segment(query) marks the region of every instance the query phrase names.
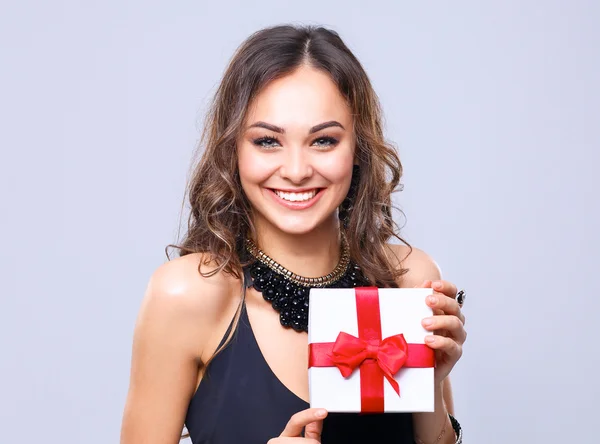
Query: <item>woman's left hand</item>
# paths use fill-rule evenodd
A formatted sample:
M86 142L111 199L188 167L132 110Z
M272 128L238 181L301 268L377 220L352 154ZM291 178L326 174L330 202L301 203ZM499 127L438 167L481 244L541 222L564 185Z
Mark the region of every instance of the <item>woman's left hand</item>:
M465 318L456 299L457 289L455 285L447 281L441 280L437 281L425 281L420 288L433 288L434 293L427 297L427 305L433 309L434 316L423 319L422 324L426 330L433 331L434 335L428 335L425 339L425 344L435 350L436 357L435 380L437 384L446 378L462 355L462 348L467 336L464 326Z

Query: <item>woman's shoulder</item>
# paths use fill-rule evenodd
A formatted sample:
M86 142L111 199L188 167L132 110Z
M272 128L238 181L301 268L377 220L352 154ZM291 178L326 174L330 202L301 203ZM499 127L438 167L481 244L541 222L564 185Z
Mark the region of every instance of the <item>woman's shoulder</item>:
M202 253L194 253L170 260L157 267L152 274L147 285L138 321L151 325L158 329L166 328L174 334L178 331L182 337L193 338L189 345L201 353L197 346L211 342L213 332L235 309L239 300L241 285L240 280L223 272L219 272L209 277L202 276L198 270L205 257ZM210 272L215 266L211 264L202 266L202 272Z
M410 246L397 244L387 244L387 247L391 253L391 263L395 269L402 269L406 270L402 276L400 276L398 280L401 287L412 287L419 286L426 280L437 280L441 279L441 271L435 260L428 254L424 251L418 248Z
M194 253L173 259L160 265L152 274L149 280L146 296L151 299L159 299L174 307L179 306L187 310L191 309L206 312L211 312L224 304L226 305L234 287L239 289L241 284L240 280L223 272L218 272L210 276L203 276L199 270L200 265L205 259L205 255L201 253ZM216 268L215 264L202 265L202 273L210 273Z

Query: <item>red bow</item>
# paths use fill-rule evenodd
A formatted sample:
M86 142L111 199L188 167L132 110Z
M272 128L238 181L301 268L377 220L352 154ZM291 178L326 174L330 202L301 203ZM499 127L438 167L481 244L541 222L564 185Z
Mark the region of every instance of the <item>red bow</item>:
M309 343L309 367L337 367L344 377L349 377L357 366L360 370L361 404L361 412L384 412L384 377L389 381L398 395L400 395L399 383L392 377L402 368L420 368L433 367L435 363L434 353L432 349L423 344L408 344L401 333L382 340L378 289L374 287L355 288L359 338L341 331L334 343Z
M350 376L354 369L360 366L365 359L372 359L376 361L379 367L398 395L400 395L399 383L392 377L402 368L407 359L408 345L402 333L387 338L382 341L372 341L368 342L344 332L340 332L333 346L331 357L333 363L340 371L344 377Z

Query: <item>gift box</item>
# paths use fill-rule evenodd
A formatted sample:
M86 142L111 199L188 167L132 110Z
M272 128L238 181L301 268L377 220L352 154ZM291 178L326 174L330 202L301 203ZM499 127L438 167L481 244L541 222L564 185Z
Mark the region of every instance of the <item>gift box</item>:
M349 289L330 289L312 288L309 295L309 394L311 407L324 408L331 412L353 412L372 413L395 412L434 412L434 351L424 344L424 338L432 333L424 329L421 324L422 319L433 315L425 300L434 290L425 288L387 288L361 287Z

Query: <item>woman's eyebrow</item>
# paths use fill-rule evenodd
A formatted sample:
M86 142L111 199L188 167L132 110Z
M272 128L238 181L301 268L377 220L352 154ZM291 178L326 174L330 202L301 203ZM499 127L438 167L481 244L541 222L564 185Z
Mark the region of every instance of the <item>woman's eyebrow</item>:
M258 128L262 128L278 133L284 134L285 130L282 128L262 121L258 121L249 126L248 128L254 128L254 127Z
M277 133L284 134L285 130L282 128L262 121L258 121L249 126L248 128L263 128ZM342 124L336 121L329 121L314 126L310 128L309 133L310 134L320 131L326 128L333 127L339 127L345 129Z
M330 127L339 127L343 129L344 129L343 125L340 123L336 121L329 121L317 125L312 127L309 131L309 134L311 134Z

